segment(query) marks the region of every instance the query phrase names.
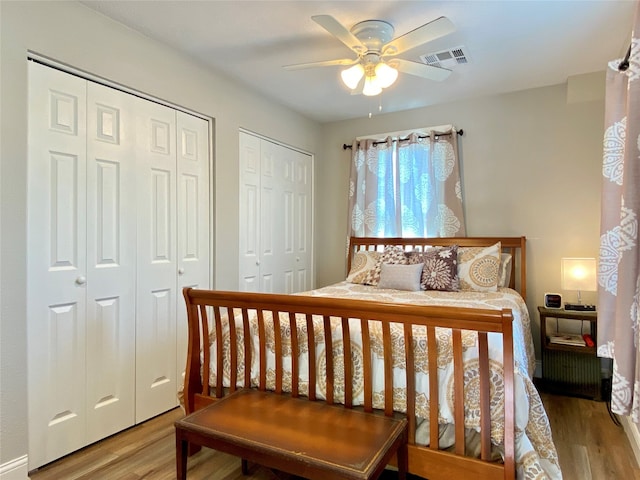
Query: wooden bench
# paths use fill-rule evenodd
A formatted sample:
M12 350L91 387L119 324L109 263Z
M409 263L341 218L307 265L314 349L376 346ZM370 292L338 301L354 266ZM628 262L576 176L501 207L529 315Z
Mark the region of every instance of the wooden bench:
M241 389L202 409L175 422L177 475L178 480L186 479L188 444L208 447L241 457L245 468L245 460L309 479L325 480L336 479L370 480L378 478L393 456L397 454L399 479L404 480L407 468L407 420L331 405L253 389Z

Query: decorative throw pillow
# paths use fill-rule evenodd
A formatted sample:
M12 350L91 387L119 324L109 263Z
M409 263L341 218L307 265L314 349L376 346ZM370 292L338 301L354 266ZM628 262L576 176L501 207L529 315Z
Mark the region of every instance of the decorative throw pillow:
M512 255L507 253L501 253L501 259L499 269L499 276L498 287L508 287L510 283L511 275L511 269Z
M495 244L487 247L460 247L458 250L458 273L460 284L461 291L497 291L497 287L499 279L499 270L501 250L501 245L499 241Z
M369 272L375 268L381 255L381 252L360 250L356 253L352 260L351 268L345 281L357 284L364 284L369 274Z
M423 264L414 264L410 265L398 264L381 264L381 270L380 277L377 288L385 288L412 291L419 291L421 288L421 279Z
M411 252L408 256L409 264L413 264L424 263L421 280L421 286L422 290L454 291L459 291L458 266L457 262L458 256L458 245L444 247L436 247L430 248L423 252Z
M408 260L402 247L398 246L385 246L384 250L381 255L374 269L370 271L365 283L375 286L378 284L380 278L381 266L383 264L408 264Z

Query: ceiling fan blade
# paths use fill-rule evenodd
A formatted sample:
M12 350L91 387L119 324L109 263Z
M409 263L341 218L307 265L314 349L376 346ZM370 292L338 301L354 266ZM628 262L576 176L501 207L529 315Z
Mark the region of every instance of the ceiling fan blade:
M313 21L314 21L334 36L349 48L358 54L367 50L366 48L358 38L354 36L351 32L333 17L329 15L316 15L311 17Z
M433 66L407 60L401 59L393 59L389 64L404 73L425 78L436 81L442 81L449 77L452 71L448 69Z
M451 21L445 17L440 17L435 20L413 30L395 39L383 46L382 51L382 56L396 55L451 33L455 31L455 27Z
M348 66L356 64L359 61L356 59L338 59L334 60L331 60L305 63L286 65L282 67L286 70L296 70L310 68L318 67L339 65Z

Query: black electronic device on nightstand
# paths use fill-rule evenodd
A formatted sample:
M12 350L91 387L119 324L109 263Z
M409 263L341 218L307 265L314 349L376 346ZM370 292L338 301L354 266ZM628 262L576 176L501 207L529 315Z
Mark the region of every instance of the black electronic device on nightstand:
M564 309L566 310L579 311L583 311L592 312L596 311L596 309L595 305L577 303L579 304L569 303L565 303Z
M557 293L545 293L544 298L544 308L562 308L562 295Z

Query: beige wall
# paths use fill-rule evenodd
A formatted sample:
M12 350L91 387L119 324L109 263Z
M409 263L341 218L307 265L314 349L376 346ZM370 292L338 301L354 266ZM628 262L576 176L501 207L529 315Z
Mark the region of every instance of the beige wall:
M602 155L604 74L593 74L574 79L568 85L559 85L402 112L324 125L323 142L326 151L316 181L324 203L316 218L318 268L317 281L320 286L344 279L344 249L346 234L346 205L350 152L342 149L344 143L350 144L356 136L452 123L465 131L460 142L467 235L527 236L528 302L537 350L539 335L537 309L545 292L560 292L575 300L575 292L561 292L560 287L560 257L597 257L599 244L600 178ZM595 293L585 293L582 300L595 302Z
M320 130L318 124L243 88L237 82L215 75L171 50L110 20L75 2L16 2L0 1L1 36L0 41L1 102L0 189L1 208L0 227L2 232L0 282L0 410L0 466L27 454L27 384L26 380L27 346L25 319L26 258L25 243L26 236L27 80L27 54L28 50L206 115L215 119L214 151L215 163L215 283L217 287L231 289L237 286L238 207L238 129L242 127L315 154L318 149Z

